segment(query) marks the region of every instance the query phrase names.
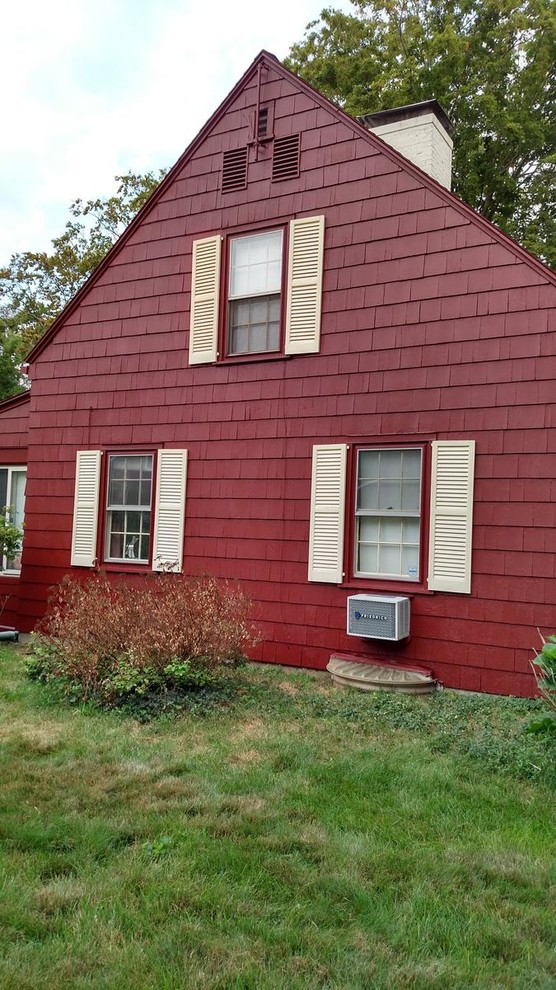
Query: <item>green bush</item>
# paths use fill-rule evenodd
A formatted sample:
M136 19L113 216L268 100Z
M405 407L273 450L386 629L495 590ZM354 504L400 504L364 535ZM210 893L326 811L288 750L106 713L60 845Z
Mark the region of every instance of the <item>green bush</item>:
M541 652L537 654L532 664L539 690L548 706L548 711L543 712L531 722L530 729L534 732L556 732L556 636L552 635L546 640L541 636L543 644Z
M141 704L144 709L152 707L153 698L162 697L175 701L187 693L213 687L220 682L224 671L244 662L244 649L253 638L248 618L249 602L239 588L210 578L188 579L180 575L165 573L138 584L112 583L102 574L83 582L67 577L55 591L28 658L27 671L32 679L56 684L75 700L92 700L103 705L119 707Z

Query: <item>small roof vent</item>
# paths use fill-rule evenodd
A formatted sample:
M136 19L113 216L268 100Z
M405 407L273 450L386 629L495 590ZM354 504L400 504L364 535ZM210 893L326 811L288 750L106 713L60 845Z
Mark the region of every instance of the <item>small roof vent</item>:
M222 192L238 190L246 188L247 182L247 147L224 152L223 157L222 182Z
M296 134L289 136L275 139L273 149L272 176L272 181L278 181L297 177L299 173L300 143L300 134Z

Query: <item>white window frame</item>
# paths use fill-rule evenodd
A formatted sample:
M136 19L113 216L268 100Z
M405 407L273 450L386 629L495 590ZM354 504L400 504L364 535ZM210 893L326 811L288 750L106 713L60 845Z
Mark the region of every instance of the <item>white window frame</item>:
M9 510L12 506L12 498L13 478L15 474L22 474L27 476L27 467L24 465L1 465L0 470L7 470L6 503L5 507ZM4 555L2 561L2 574L9 576L19 576L21 572L21 567L17 568L9 568L6 555ZM23 511L20 525L17 519L12 521L17 527L23 529L24 521L25 491L24 487L23 504ZM19 554L21 555L23 544L22 538ZM0 506L1 510L5 506Z
M155 457L153 452L135 452L127 453L109 452L107 460L106 480L105 489L105 509L103 543L103 559L105 563L148 565L152 548L154 524L153 509L154 476L155 468ZM111 462L117 458L144 458L149 457L151 463L150 494L148 507L143 505L109 504ZM127 513L132 512L142 514L148 511L149 515L148 540L148 551L146 557L134 557L126 555L127 548L124 541L124 557L112 557L109 552L111 535L113 531L110 524L113 512L124 512L127 520ZM139 536L141 540L143 533L141 528ZM142 478L139 478L138 485L142 484Z
M353 573L356 578L385 581L421 583L422 528L423 520L423 481L424 451L422 446L402 445L396 447L375 445L358 447L356 451L355 478ZM415 452L419 453L420 460L419 469L419 491L418 508L414 510L405 510L401 508L383 509L367 509L358 507L359 493L360 455L367 452L377 454ZM366 571L358 568L360 544L360 523L361 519L372 519L377 521L379 528L382 520L395 520L403 523L403 519L416 519L418 524L417 565L415 574L401 572L397 573L381 571ZM379 555L381 546L387 547L388 543L377 538L377 554ZM400 553L403 546L403 539L396 546L400 545ZM380 484L380 476L376 481ZM402 485L404 478L400 478Z
M225 350L228 357L246 357L251 355L279 353L281 349L282 333L282 300L284 269L284 228L279 228L239 234L230 237L229 244L229 257L227 283L227 309ZM234 266L234 255L235 247L242 241L251 241L275 238L278 234L280 238L280 271L277 281L278 287L274 287L240 293L233 291L234 274L237 270ZM249 303L258 299L276 299L278 304L277 337L276 346L259 349L232 350L232 315L234 303ZM276 321L267 321L267 334L270 323Z

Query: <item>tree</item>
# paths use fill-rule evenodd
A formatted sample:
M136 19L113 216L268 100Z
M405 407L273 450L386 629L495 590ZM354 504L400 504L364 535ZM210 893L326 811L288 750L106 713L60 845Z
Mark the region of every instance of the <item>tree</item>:
M556 6L553 0L352 0L355 15L327 8L318 20L309 24L304 39L291 48L287 66L354 116L436 97L456 125L453 188L457 195L551 265L556 266Z
M0 270L0 400L20 392L23 382L19 367L25 356L60 313L149 197L165 173L162 169L157 176L151 172L141 176L131 173L116 177L118 191L113 196L86 201L76 200L69 206L72 219L67 222L63 233L52 241L52 251L18 253L13 255L8 266Z

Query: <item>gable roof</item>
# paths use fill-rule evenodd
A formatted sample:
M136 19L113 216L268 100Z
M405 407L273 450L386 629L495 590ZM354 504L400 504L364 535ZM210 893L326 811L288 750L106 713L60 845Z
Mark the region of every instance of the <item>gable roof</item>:
M167 174L163 180L99 264L30 352L26 360L31 365L57 333L67 318L78 306L136 229L155 206L181 170L189 161L215 125L227 111L238 95L260 67L271 68L307 95L343 123L351 127L359 136L373 145L402 169L411 174L469 221L480 227L501 244L548 281L556 285L556 273L488 220L484 218L450 191L398 152L377 135L367 129L359 119L353 118L306 82L291 72L272 54L263 49Z

